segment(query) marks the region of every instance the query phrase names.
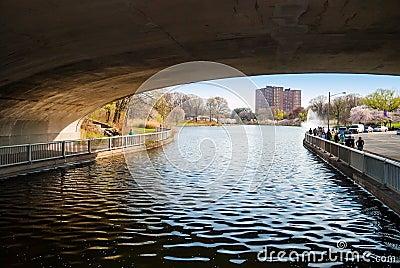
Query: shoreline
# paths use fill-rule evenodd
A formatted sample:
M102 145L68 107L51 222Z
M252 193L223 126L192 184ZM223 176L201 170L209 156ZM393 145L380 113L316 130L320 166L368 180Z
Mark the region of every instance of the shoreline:
M304 127L300 125L291 125L273 124L263 124L255 123L253 124L219 124L215 125L205 124L197 124L199 125L191 124L185 124L174 126L175 127L200 127L207 126L205 127L212 126L216 126L214 127L223 126L241 126L245 125L256 126L275 126L292 127Z

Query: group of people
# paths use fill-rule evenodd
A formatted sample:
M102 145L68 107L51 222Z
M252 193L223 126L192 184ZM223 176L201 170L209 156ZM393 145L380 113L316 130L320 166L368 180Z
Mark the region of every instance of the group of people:
M111 137L112 136L119 136L120 134L117 128L112 128L114 129L108 129L104 130L104 135L107 136Z
M319 127L312 129L311 127L308 132L311 135L317 136L323 138L321 139L326 139L332 141L332 140L336 143L340 143L350 147L354 147L354 141L350 139L346 140L345 137L344 132L335 131L335 129L332 129L332 132L329 128L325 133L325 128L323 127L317 126ZM363 150L364 144L365 143L361 136L356 142L357 149L361 151Z
M332 132L334 132L334 130L330 131L329 128L325 133L325 127L322 127L318 126L318 127L313 129L312 131L311 127L308 132L309 132L310 135L318 136L324 139L331 140L332 140Z
M120 132L119 132L118 128L115 128L111 129L107 129L104 131L104 135L111 137L112 136L120 136ZM133 130L134 129L130 129L129 135L133 135L135 134Z

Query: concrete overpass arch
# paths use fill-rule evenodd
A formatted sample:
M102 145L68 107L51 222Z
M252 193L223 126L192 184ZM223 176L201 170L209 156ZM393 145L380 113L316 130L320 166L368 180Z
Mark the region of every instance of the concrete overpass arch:
M68 125L108 102L134 93L144 81L159 71L179 63L195 61L210 61L227 64L247 75L332 72L400 75L400 1L394 0L376 1L354 0L300 0L253 0L193 1L181 0L167 1L117 0L113 1L105 0L56 1L46 0L3 0L0 4L0 32L3 41L0 45L0 144L27 143L56 139ZM172 82L165 78L165 84Z

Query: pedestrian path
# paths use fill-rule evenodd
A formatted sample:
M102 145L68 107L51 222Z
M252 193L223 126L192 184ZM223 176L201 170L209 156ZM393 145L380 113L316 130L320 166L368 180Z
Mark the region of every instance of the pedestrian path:
M378 133L380 132L364 133L355 135L357 140L360 135L365 142L364 150L369 152L375 154L398 161L400 162L400 135L396 135L396 131L387 131L389 132Z

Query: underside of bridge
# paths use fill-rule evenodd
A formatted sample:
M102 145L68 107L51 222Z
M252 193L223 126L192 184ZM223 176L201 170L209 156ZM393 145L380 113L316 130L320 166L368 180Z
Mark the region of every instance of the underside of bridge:
M44 141L68 137L76 131L76 124L71 124L105 103L134 93L141 83L158 71L172 65L189 61L213 61L227 64L249 75L284 73L331 72L385 74L400 75L400 0L240 0L202 1L182 0L95 0L1 0L0 5L0 33L2 39L0 53L0 145ZM187 78L177 79L161 79L153 87L159 87L186 82L195 82ZM202 80L220 78L220 73L206 75Z

